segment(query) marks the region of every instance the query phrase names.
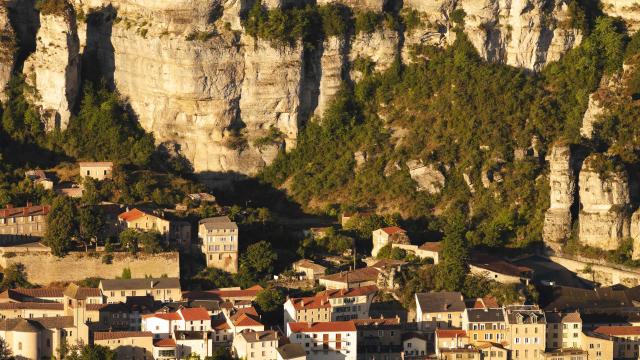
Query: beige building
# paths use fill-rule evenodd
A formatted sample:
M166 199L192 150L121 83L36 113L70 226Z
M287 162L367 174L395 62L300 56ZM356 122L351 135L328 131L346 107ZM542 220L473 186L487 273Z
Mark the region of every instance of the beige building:
M301 259L293 264L293 270L298 273L304 273L305 277L310 280L315 280L319 277L325 275L326 271L326 267L325 267L307 259Z
M547 312L546 315L547 324L546 333L546 347L549 349L572 348L577 349L581 347L582 339L582 320L578 312L567 313Z
M245 330L234 336L232 345L233 353L239 358L247 360L272 360L277 358L277 350L279 346L280 337L277 332L273 330L257 331Z
M546 320L544 312L537 306L525 305L520 306L507 306L504 311L506 316L507 324L507 346L511 351L511 359L516 360L537 360L545 350L546 346Z
M466 307L463 296L460 292L443 292L415 293L416 313L416 321L420 329L449 328L460 328L462 325L462 317Z
M582 342L581 349L587 351L589 360L597 360L614 359L614 343L613 339L606 335L598 333L588 332L584 332L581 337Z
M611 340L613 345L612 358L631 359L638 359L640 355L639 349L640 345L640 326L600 326L593 331L593 333L605 336ZM600 354L604 360L604 352Z
M64 316L64 307L62 303L23 302L25 303L0 303L0 319L7 319L24 318L26 319L33 318Z
M477 275L482 276L488 279L507 284L528 284L531 280L533 276L533 270L527 267L514 264L498 257L486 254L478 253L474 253L469 262L469 268L471 273Z
M56 357L60 357L59 350L61 345L65 343L72 345L84 343L88 340L88 331L85 325L85 331L79 331L75 325L73 317L67 316L61 316L59 317L52 317L27 319L21 318L0 320L0 337L4 339L16 358L26 360L38 360Z
M441 256L441 242L427 242L419 246L418 245L404 244L392 244L392 248L399 248L404 250L409 253L411 253L418 257L422 259L427 259L429 258L433 260L433 264L438 264Z
M478 346L484 343L500 343L506 341L507 335L506 323L503 309L465 309L463 313L462 324L462 329L466 330L470 340L470 344Z
M455 329L437 329L435 332L435 351L437 356L440 356L441 352L448 350L455 349L460 349L468 347L469 343L469 338L465 330Z
M342 321L357 319L365 319L369 318L369 310L374 296L378 293L378 288L374 285L352 289L327 290L318 293L314 296L299 298L288 298L284 305L284 323L291 322L319 322Z
M15 244L24 243L32 241L37 241L46 234L46 219L51 207L47 205L33 205L27 202L27 206L23 207L15 208L10 205L3 209L0 209L0 245L5 246Z
M585 351L580 349L570 348L565 349L559 349L551 350L542 354L542 359L547 360L589 360L589 354ZM612 357L608 359L613 359Z
M238 269L239 234L237 224L225 216L202 219L199 223L198 233L202 246L202 251L206 258L207 266L220 269L232 273L237 273Z
M141 231L155 231L164 236L166 242L174 244L179 247L186 249L190 248L191 240L191 224L185 221L177 220L172 221L165 218L164 213L160 212L155 213L147 212L135 208L118 215L119 229L135 229Z
M397 243L410 244L408 237L405 230L395 226L377 229L373 231L372 234L373 247L371 255L374 257L376 257L381 248L387 245Z
M442 360L481 360L482 352L478 349L474 347L466 347L468 348L446 349L442 349L437 356L437 359ZM420 357L416 359L423 359L423 357ZM413 359L409 357L405 359Z
M102 181L103 180L112 178L113 166L113 162L79 162L80 173L80 177L84 179L85 178L91 178Z
M178 278L145 278L143 279L104 279L100 281L99 287L103 294L106 298L108 303L126 302L127 298L133 296L152 296L155 300L163 302L170 302L180 300L182 296L181 292L180 281Z
M502 346L498 343L488 342L482 342L484 343L479 343L476 347L481 351L483 360L505 360L509 359L509 351Z
M151 332L131 331L118 331L114 332L94 332L94 344L104 346L109 348L115 352L118 360L130 360L153 359L153 336Z

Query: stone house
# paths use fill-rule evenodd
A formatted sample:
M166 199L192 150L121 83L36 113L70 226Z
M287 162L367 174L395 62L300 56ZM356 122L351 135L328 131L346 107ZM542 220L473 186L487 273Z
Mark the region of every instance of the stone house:
M582 343L582 320L580 314L577 312L564 313L554 312L546 312L545 315L547 323L546 330L546 347L549 349L572 348L580 348L580 344Z
M306 278L310 280L316 280L320 276L325 275L327 268L312 261L307 259L301 259L293 264L293 270L298 273L304 273Z
M403 326L398 318L381 318L379 319L363 319L353 320L357 330L357 356L358 360L378 359L401 360L402 356L403 347L402 334Z
M115 352L118 360L153 359L153 336L151 332L135 331L110 331L108 332L94 332L94 345L100 345L109 348Z
M471 346L465 348L443 349L440 350L438 359L443 360L458 360L462 359L471 360L482 360L482 351L475 347ZM422 357L417 359L423 359Z
M99 282L99 287L103 294L106 298L108 303L126 302L127 297L136 296L151 296L156 300L162 302L169 302L181 299L181 291L180 280L177 278L146 278L142 279L104 279Z
M54 184L52 180L47 177L46 173L42 170L29 170L25 172L25 177L34 183L34 184L42 186L46 190L53 190Z
M416 312L416 321L420 329L451 328L461 328L463 315L466 308L463 296L460 292L452 292L440 291L442 292L418 293L415 294Z
M237 224L225 216L203 219L199 222L198 233L199 240L201 241L202 251L205 256L208 267L217 268L232 273L237 273L238 269L239 235Z
M307 356L306 352L302 346L298 344L294 344L288 343L290 344L285 344L281 346L277 349L277 354L276 360L306 360Z
M396 226L392 226L378 229L373 231L372 234L373 247L371 255L375 258L382 247L391 244L405 244L409 245L410 243L409 239L405 230L401 228Z
M232 347L234 355L239 358L249 360L272 360L277 358L277 351L281 338L279 334L273 330L258 331L246 330L234 336Z
M469 261L470 273L482 276L495 281L506 284L529 284L533 277L533 269L523 266L517 265L497 257L488 254L474 253Z
M82 179L87 178L92 178L100 181L112 178L113 166L113 162L79 162L80 176Z
M357 319L365 319L369 318L369 311L373 298L379 289L374 285L351 289L328 290L317 293L315 296L298 298L288 298L284 305L284 322L302 322L306 321L315 322L320 322L343 321Z
M429 258L433 260L433 264L438 264L441 256L441 242L427 242L419 246L417 245L394 243L392 244L392 248L399 248L404 250L409 253L411 253L420 258L425 259Z
M566 349L559 349L551 350L546 352L542 355L542 359L549 360L588 360L589 356L588 352L581 349L568 348Z
M177 246L184 249L189 249L191 244L191 224L186 221L168 219L163 212L147 212L134 208L118 215L119 230L130 229L135 229L141 231L156 231L164 236L166 242Z
M182 331L190 331L211 332L211 317L205 308L181 308L174 312L159 312L142 316L142 323L141 330L152 332L155 339L175 337L175 332L179 330Z
M21 207L15 208L8 204L5 209L0 209L0 245L5 246L37 241L45 235L47 227L46 220L47 216L51 209L49 205L34 205L27 203L26 207Z

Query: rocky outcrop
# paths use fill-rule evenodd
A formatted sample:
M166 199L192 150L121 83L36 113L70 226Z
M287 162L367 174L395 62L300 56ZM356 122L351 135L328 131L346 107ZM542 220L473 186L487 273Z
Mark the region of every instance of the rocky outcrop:
M357 33L352 40L348 58L352 65L358 59L368 60L373 62L375 71L385 71L390 67L397 58L398 54L400 40L400 36L396 30L386 29L378 29L371 33L361 32ZM354 81L360 81L361 75L357 69L352 69L350 78Z
M26 76L26 81L28 88L26 95L39 110L47 130L66 128L79 93L80 83L80 70L79 41L77 31L75 12L70 7L58 13L40 14L40 28L37 34L36 50L25 62L23 71Z
M342 85L344 76L345 68L347 64L346 53L346 39L337 37L331 37L323 42L322 53L320 61L320 73L319 92L315 114L321 116L324 112L329 102L340 89Z
M318 0L316 3L319 5L324 5L332 3L339 2L347 6L358 9L379 12L383 10L385 6L388 1L386 0L338 0L340 1L332 0Z
M565 52L580 43L582 37L578 30L571 29L566 25L569 18L567 1L558 1L551 5L545 0L515 0L511 1L489 0L460 0L456 6L466 12L465 23L465 32L480 54L486 60L534 70L539 70L550 61L555 61Z
M633 246L632 257L633 260L640 260L640 208L633 213L630 222L630 236L633 242Z
M608 15L614 17L621 17L632 31L637 31L640 27L640 6L637 0L600 0L604 12Z
M613 250L618 248L622 240L629 236L629 209L630 201L628 175L622 170L605 174L599 174L597 170L593 168L594 154L585 160L579 178L579 192L581 207L579 218L579 240L582 244L606 250Z
M433 164L425 165L420 161L411 160L407 162L407 164L411 178L417 183L416 190L420 192L425 191L431 194L437 194L441 192L445 185L446 178L443 173L438 170Z
M599 117L604 114L604 109L600 103L598 99L596 94L591 94L589 97L588 107L583 117L582 125L580 131L581 136L587 139L591 139L593 135L594 128L594 124L598 121Z
M550 168L549 180L550 184L550 206L545 214L543 230L543 238L546 244L554 250L558 250L561 243L568 239L571 233L571 227L572 221L571 208L574 204L575 190L576 185L575 178L572 167L572 155L570 147L567 145L556 144L552 148L547 158Z
M10 79L14 64L16 54L15 53L16 49L15 42L15 33L10 23L8 13L8 9L4 3L5 2L0 2L0 101L5 101L4 92L3 90Z

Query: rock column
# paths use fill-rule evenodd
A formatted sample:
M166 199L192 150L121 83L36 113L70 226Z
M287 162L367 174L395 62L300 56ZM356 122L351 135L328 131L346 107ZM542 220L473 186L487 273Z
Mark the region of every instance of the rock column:
M561 243L570 236L572 219L571 208L574 202L575 190L575 177L571 168L572 158L571 151L569 145L555 145L546 159L550 165L550 207L545 214L543 233L543 238L546 244L554 250L558 250Z

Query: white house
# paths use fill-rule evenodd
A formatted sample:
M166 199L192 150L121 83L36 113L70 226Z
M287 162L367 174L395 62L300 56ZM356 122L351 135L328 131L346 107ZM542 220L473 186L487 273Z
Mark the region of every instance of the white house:
M428 354L427 350L428 342L426 335L423 334L410 332L403 335L402 339L403 345L403 358L412 357L424 356Z
M398 243L410 244L405 230L396 226L392 226L378 229L373 231L372 234L373 248L371 253L373 257L376 257L381 248L389 244Z
M213 333L206 331L186 331L177 330L174 333L178 358L183 359L198 355L201 360L212 355L213 351L213 341L214 337Z
M357 360L357 330L354 321L343 321L341 322L291 322L287 323L287 335L291 343L298 344L302 346L307 353L307 359L312 360L320 359L325 360Z
M184 331L211 331L211 317L205 308L182 308L177 311L172 313L156 313L143 316L142 321L142 327L143 331L148 331L153 333L155 339L162 338L169 338L175 330Z

